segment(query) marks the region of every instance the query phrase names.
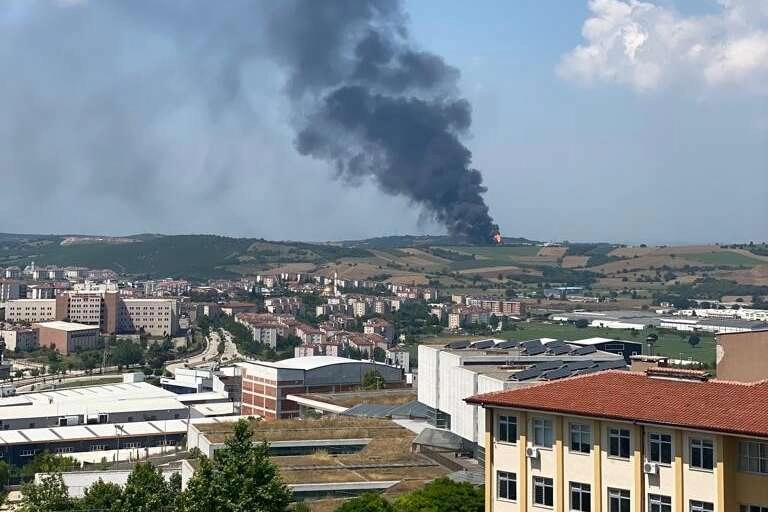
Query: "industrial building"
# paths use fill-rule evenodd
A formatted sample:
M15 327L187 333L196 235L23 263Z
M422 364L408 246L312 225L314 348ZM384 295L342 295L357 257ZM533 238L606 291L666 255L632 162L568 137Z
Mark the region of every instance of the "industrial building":
M476 452L477 457L482 458L483 433L485 428L483 413L478 407L465 403L463 399L476 394L525 387L577 374L582 374L614 368L626 368L626 362L621 355L600 351L593 346L581 346L552 339L539 339L522 342L493 339L475 341L461 341L442 346L418 345L418 400L430 408L430 422L433 426L448 430L466 440Z
M381 377L381 388L403 386L404 374L403 369L371 361L363 361L331 356L308 356L288 359L276 362L257 361L236 363L242 370L242 388L241 411L243 415L259 416L268 419L281 419L299 416L299 405L288 399L286 395L316 392L348 391L358 389L361 385L365 374L374 369Z
M556 381L533 387L483 394L469 398L468 403L485 407L486 512L512 512L544 509L582 511L620 511L761 512L768 503L768 386L764 383L747 384L708 380L706 372L657 368L641 373L611 371Z
M32 328L38 331L38 346L55 348L61 354L65 355L82 350L89 350L97 348L99 340L99 329L97 326L81 324L72 322L54 321L33 324Z
M0 398L0 430L26 430L77 425L122 424L146 421L185 419L190 415L199 417L218 415L219 411L208 413L203 406L213 403L229 403L226 393L218 392L178 395L170 391L142 382L127 382L123 383L69 388ZM231 406L220 414L233 414Z

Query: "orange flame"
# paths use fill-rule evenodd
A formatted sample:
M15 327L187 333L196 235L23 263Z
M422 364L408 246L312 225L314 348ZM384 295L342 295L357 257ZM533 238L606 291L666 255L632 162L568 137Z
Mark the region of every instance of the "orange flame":
M494 233L492 237L493 242L497 245L501 245L503 242L502 236L501 235L498 231Z

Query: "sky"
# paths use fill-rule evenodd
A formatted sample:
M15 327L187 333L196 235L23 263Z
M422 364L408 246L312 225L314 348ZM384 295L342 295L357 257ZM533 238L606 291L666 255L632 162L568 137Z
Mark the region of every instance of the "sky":
M729 242L768 240L768 0L571 0L402 1L410 44L437 55L460 71L457 90L472 106L472 126L461 137L488 189L484 199L504 235L546 240L670 243ZM305 105L285 92L292 75L274 57L262 34L269 31L269 16L254 11L252 21L238 13L158 11L149 3L124 1L122 8L98 6L87 0L6 0L0 10L0 68L7 79L0 81L0 198L0 232L109 234L156 233L211 233L293 240L342 240L394 234L439 234L445 231L419 203L381 190L372 179L345 180L328 160L299 154L294 143ZM210 33L218 46L199 45L198 33ZM234 49L249 58L227 58ZM212 83L235 75L235 83Z

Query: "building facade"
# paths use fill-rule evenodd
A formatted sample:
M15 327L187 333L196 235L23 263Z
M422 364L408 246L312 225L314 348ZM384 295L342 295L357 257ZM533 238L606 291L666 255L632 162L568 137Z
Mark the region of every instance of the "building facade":
M65 355L82 350L89 350L97 348L99 339L99 327L69 322L58 321L35 323L32 327L38 331L38 342L41 347L51 347L57 349L61 354Z
M39 322L52 321L56 319L56 299L19 299L15 300L11 300L6 303L6 320L13 323L34 323Z
M0 330L0 337L5 343L7 349L19 352L30 351L39 347L38 331L36 329L28 328L16 328L12 329Z
M403 382L403 369L368 361L362 361L330 356L311 356L294 358L276 362L249 362L236 364L241 368L242 385L241 414L262 417L266 419L280 419L298 417L301 409L298 404L286 397L291 394L349 391L359 389L367 372L375 369L382 378L381 387L400 387Z
M725 380L741 382L751 382L768 379L768 363L765 358L768 351L768 329L759 331L740 333L721 333L716 336L716 357L718 378Z
M706 380L704 373L682 370L657 369L644 374L625 372L604 372L522 389L475 396L466 401L485 407L486 470L486 512L543 510L547 509L598 512L762 512L768 504L768 418L764 404L768 404L768 384L748 385Z

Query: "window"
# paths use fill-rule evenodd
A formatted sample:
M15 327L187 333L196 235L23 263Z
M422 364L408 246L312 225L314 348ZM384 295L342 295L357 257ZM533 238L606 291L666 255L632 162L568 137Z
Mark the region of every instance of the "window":
M629 459L630 455L630 431L627 429L610 428L609 431L609 456Z
M541 447L551 447L553 443L553 437L552 424L551 420L540 418L533 418L533 445Z
M31 457L35 455L36 451L37 450L31 449L23 449L22 451L21 449L20 456L23 457Z
M740 512L768 512L768 506L748 505L740 505Z
M572 452L585 453L590 453L591 449L591 427L586 424L571 423L570 426L570 449Z
M55 454L72 453L73 451L73 447L59 447L55 449Z
M516 474L502 471L497 471L497 481L498 497L499 499L515 501L517 498L517 489Z
M691 500L689 508L690 512L714 512L714 507L713 503L693 500Z
M591 489L590 484L570 482L569 488L570 490L570 508L572 511L587 512L591 512Z
M107 450L106 445L100 444L95 444L90 446L90 451L103 451Z
M649 461L664 464L671 464L672 452L671 435L658 433L649 433Z
M549 506L549 507L553 506L553 479L544 477L533 477L533 498L534 504L538 505Z
M711 440L703 439L691 439L690 443L691 457L690 463L691 467L701 469L712 470L714 465L713 461L714 455L713 443Z
M756 473L768 474L768 444L751 441L742 441L740 444L740 455L739 466L741 471Z
M662 495L654 494L649 494L648 498L649 502L649 512L672 512L671 501L671 497Z
M608 512L630 512L630 493L628 490L609 488L608 491Z
M517 440L517 420L516 416L499 416L498 435L498 439L500 442L511 443L515 443Z

